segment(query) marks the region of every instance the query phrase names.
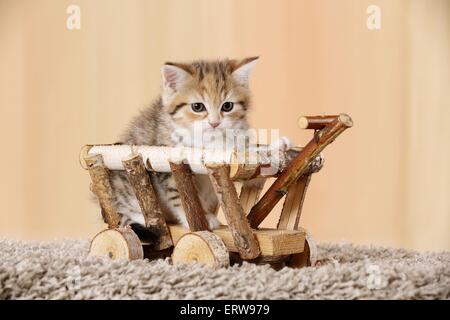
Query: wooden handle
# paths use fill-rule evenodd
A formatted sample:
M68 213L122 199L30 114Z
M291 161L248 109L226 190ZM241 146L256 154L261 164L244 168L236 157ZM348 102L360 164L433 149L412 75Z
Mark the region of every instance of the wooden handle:
M303 129L309 129L320 130L324 128L325 126L329 125L334 121L339 118L346 123L348 127L351 127L353 124L351 119L348 115L344 114L343 114L338 115L315 116L303 116L299 118L298 122L298 126Z
M264 195L252 209L247 217L252 228L257 228L283 196L287 193L289 186L307 171L310 162L314 160L326 146L332 142L339 135L353 124L351 118L345 114L341 114L317 133L313 138L290 163L288 166L274 182Z

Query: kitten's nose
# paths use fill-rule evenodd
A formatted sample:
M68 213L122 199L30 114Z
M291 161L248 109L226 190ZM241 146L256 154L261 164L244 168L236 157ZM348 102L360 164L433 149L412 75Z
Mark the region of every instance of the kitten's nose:
M213 128L215 128L219 126L221 122L209 122L210 126Z

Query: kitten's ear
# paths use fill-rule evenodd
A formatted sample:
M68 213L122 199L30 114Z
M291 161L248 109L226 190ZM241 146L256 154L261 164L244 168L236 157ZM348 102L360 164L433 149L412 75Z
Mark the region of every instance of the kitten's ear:
M167 63L163 65L161 70L162 76L163 88L168 89L174 92L178 91L183 84L191 76L187 68L187 67L177 64L171 63Z
M249 57L251 58L246 58L239 62L234 69L234 70L232 74L238 82L242 85L246 87L248 87L249 77L250 74L257 62L259 58L260 57Z

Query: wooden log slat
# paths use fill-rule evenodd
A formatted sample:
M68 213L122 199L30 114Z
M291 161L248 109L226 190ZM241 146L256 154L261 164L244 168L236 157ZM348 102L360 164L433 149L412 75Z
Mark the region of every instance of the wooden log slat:
M215 190L234 240L234 242L239 251L240 256L244 259L253 259L259 256L261 251L260 250L258 242L249 225L242 207L240 204L239 199L234 184L229 178L230 170L229 166L221 164L206 164L210 178Z
M264 186L266 179L264 178L259 178L243 182L239 198L240 202L245 214L248 214L257 201Z
M102 156L97 154L98 155L86 156L84 159L85 163L90 175L92 183L91 185L91 189L98 199L100 204L103 220L107 223L109 228L116 228L120 226L121 216L116 211L112 204L113 195L112 188L110 182L108 169L104 165Z
M172 175L175 180L182 204L188 223L190 230L194 232L208 230L208 223L206 219L206 214L200 202L192 177L192 173L190 170L188 165L183 163L183 161L179 159L172 159L170 162L170 166Z
M163 215L155 190L153 186L148 172L145 167L142 157L138 153L122 161L124 167L129 181L135 194L143 214L146 226L154 229L158 234L158 240L154 247L157 250L162 250L170 247L173 245L170 233Z
M251 179L259 177L275 177L279 175L298 154L301 149L296 148L286 151L272 149L267 145L259 145L249 148L243 157L241 152L222 150L181 147L170 147L138 145L85 145L80 152L80 157L82 160L86 156L100 154L103 156L104 164L109 170L124 170L122 160L128 157L130 153L139 154L141 155L148 171L163 172L171 172L169 161L179 155L183 155L184 163L188 165L193 174L206 174L208 173L204 163L222 163L230 165L230 176L233 181L239 181ZM83 160L81 164L84 169L88 169L84 164ZM311 170L318 170L318 168Z
M252 209L247 217L252 228L257 228L284 195L286 194L289 187L296 179L306 172L311 161L319 155L321 151L346 129L352 126L352 120L347 114L340 114L329 124L315 134L313 139L309 142L291 162L288 166L274 182L264 195Z
M277 227L278 229L289 230L297 230L305 197L307 189L311 179L311 175L304 175L299 178L295 183L288 188L288 192L286 197Z

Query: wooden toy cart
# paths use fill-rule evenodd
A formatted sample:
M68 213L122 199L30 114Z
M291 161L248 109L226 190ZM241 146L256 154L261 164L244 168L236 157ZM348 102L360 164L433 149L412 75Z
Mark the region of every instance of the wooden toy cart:
M109 227L96 235L91 242L90 253L96 255L107 255L112 258L136 259L162 257L171 255L173 263L183 263L198 262L214 266L227 267L231 262L248 261L258 263L268 263L277 268L284 266L299 267L314 264L315 256L315 245L309 233L298 225L304 198L312 174L322 167L320 152L346 129L352 126L352 119L344 113L337 116L315 116L301 117L298 124L301 128L314 130L313 139L303 148L296 148L286 151L272 150L268 147L260 145L241 154L231 151L185 148L175 148L151 146L105 145L88 145L81 148L80 159L82 166L89 171L92 182L90 187L100 202L102 217ZM119 227L121 216L112 205L113 196L109 170L124 170L139 203L147 227L157 231L159 235L156 244L151 246L140 240L130 227ZM175 179L190 230L177 225L167 225L150 176L156 172L170 172ZM192 174L208 174L227 222L226 226L210 231L192 179ZM258 227L276 205L286 195L277 229L263 229ZM277 177L263 196L259 198L266 179L272 177ZM239 196L233 182L243 182Z

